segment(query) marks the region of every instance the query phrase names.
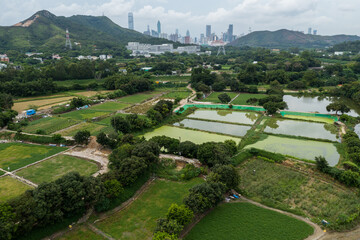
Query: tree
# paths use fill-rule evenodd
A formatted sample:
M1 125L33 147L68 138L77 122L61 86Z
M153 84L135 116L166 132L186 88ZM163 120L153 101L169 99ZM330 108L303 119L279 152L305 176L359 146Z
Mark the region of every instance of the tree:
M185 142L180 142L179 147L179 152L181 152L181 155L190 158L196 158L197 152L197 145L195 143L188 141L183 141Z
M273 102L268 102L263 105L263 106L267 113L267 114L272 115L276 113L279 109L279 108L277 104L278 103Z
M14 103L13 104L13 99L11 95L9 94L4 93L0 93L0 109L11 109Z
M154 233L154 235L152 239L153 240L178 240L178 237L174 234L170 235L170 234L166 232L162 232L158 231L159 232Z
M115 169L118 168L120 163L123 159L131 157L133 149L134 149L134 145L132 145L127 143L125 144L124 144L112 151L112 152L109 156L109 166L111 169Z
M136 181L136 179L144 173L147 168L146 160L140 157L132 156L130 158L126 158L119 162L115 171L117 172L119 176L119 180L122 185L126 186Z
M82 130L84 131L79 131L75 134L74 139L77 144L82 144L87 145L89 143L89 139L91 135L89 131L87 130Z
M120 116L116 116L111 119L111 124L114 129L118 132L121 132L125 134L131 132L131 128L130 124L124 117Z
M219 92L224 90L226 87L226 86L225 82L221 81L216 81L218 82L215 82L212 86L213 91Z
M221 102L222 103L227 103L231 101L231 99L229 95L225 93L223 93L219 95L218 98Z
M317 156L319 157L315 157L316 165L317 169L322 172L327 172L329 170L329 166L327 160L322 156Z
M211 167L217 164L227 164L230 162L230 158L231 154L229 151L228 147L224 144L211 142L207 142L200 145L198 147L197 157L201 163L206 164Z
M15 232L17 228L15 223L15 219L16 215L13 210L13 209L10 205L6 203L2 203L1 205L0 203L0 239L4 239L5 240L10 239L8 240L13 239L13 235Z
M108 198L115 198L119 196L124 190L120 182L115 179L111 179L113 180L108 180L104 182L104 186L106 190L106 194Z
M108 146L109 140L107 136L104 132L100 132L97 136L97 140L96 138L97 143L98 143L103 146L106 147L104 146Z
M180 206L176 204L172 204L168 210L166 217L170 220L176 220L179 224L184 226L190 223L194 216L194 214L189 208L184 205L180 205Z
M237 188L240 182L240 178L238 173L236 169L231 165L217 165L212 168L212 173L217 174L218 176L218 180L226 185L227 189L232 189Z
M336 113L337 116L339 111L340 112L343 114L349 112L350 112L350 108L348 108L345 104L341 103L330 103L326 108L326 109L328 112L333 111L337 112Z
M258 99L256 98L250 98L245 102L251 105L255 105L258 101Z
M168 235L173 235L178 236L182 230L183 229L183 225L179 224L176 220L167 219L165 218L161 218L157 220L157 226L155 230L155 232L164 232L170 234Z

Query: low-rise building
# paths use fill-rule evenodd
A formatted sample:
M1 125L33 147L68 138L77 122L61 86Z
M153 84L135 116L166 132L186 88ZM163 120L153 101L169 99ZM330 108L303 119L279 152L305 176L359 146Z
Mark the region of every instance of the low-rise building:
M9 57L5 54L0 54L0 61L3 62L8 62L9 64Z
M150 44L142 44L138 42L129 42L126 48L132 52L131 56L150 56L151 54L156 55L158 55L163 54L167 52L174 53L181 53L185 52L189 54L200 54L200 46L189 46L179 47L176 49L174 49L173 44L152 45Z

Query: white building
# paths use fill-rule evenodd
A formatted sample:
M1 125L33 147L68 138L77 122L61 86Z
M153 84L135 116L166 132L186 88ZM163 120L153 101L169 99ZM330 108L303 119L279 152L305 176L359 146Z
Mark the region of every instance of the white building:
M181 53L186 52L190 54L198 54L200 51L200 46L189 46L179 47L176 49L174 49L173 44L152 45L150 44L142 44L138 42L129 42L126 48L132 52L131 56L147 56L152 55L150 54L157 55L164 54L165 52L176 53Z

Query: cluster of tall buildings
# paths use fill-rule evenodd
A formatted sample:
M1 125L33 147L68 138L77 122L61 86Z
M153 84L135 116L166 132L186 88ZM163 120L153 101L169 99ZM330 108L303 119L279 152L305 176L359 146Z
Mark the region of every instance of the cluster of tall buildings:
M185 44L211 45L215 43L217 44L220 42L224 43L228 43L234 41L236 37L233 32L233 24L230 24L227 30L220 35L213 33L211 25L206 25L206 34L201 33L200 37L194 37L190 35L190 31L188 29L184 37L180 34L177 28L174 33L169 34L162 32L161 23L162 22L158 21L156 26L156 30L150 28L150 25L147 25L147 30L143 32L143 34L154 37L166 39L170 40L174 42L179 42ZM133 13L130 12L128 15L128 28L134 31L134 18Z
M309 27L308 30L308 34L311 35L317 35L317 30L314 29L313 31L311 27Z

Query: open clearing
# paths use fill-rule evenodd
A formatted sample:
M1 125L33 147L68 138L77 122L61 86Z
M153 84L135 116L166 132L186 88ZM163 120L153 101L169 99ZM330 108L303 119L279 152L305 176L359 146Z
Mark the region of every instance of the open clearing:
M192 118L206 120L211 120L216 121L233 123L246 124L251 125L255 123L258 118L259 118L260 114L252 112L244 112L228 110L196 110L194 113L189 115L188 118Z
M37 145L18 143L2 143L0 146L0 157L1 155L0 163L0 167L7 171L9 166L11 171L12 171L30 164L65 150L68 148Z
M172 203L182 204L182 200L188 193L188 189L204 181L200 178L196 178L186 182L176 182L161 180L157 180L151 185L149 189L145 192L127 208L112 215L104 220L96 223L96 227L108 234L117 239L132 239L136 240L140 239L144 240L147 239L151 239L156 226L156 220L159 218L164 217L168 209Z
M238 94L234 92L212 92L209 96L202 100L200 101L206 102L221 103L221 102L218 98L219 95L225 93L232 99Z
M249 105L251 104L247 103L247 100L251 98L255 98L260 99L267 97L269 95L263 94L252 94L244 93L240 93L240 95L231 103L234 105Z
M290 138L281 137L273 136L269 136L265 139L259 141L254 144L246 146L245 148L256 148L285 155L292 156L301 159L305 159L314 161L316 156L321 156L325 157L328 162L330 166L335 166L339 162L340 156L334 144L332 143L323 142L308 140L302 140Z
M45 134L50 134L69 127L74 125L80 122L80 121L69 118L57 117L49 117L45 118L41 118L41 119L30 122L28 126L27 126L22 130L25 132L31 133L35 133L39 130L45 131Z
M63 117L70 118L78 120L90 120L90 119L99 117L107 115L111 113L111 111L105 112L107 111L99 111L91 109L84 109L82 110L77 110L67 113L60 115Z
M6 201L20 195L26 191L27 190L32 189L31 187L9 176L5 176L1 178L0 179L0 203L4 201Z
M241 139L233 137L216 134L199 131L180 128L178 127L167 126L163 126L159 128L158 128L151 132L146 133L144 136L147 140L155 136L166 136L177 139L181 138L181 141L191 141L197 144L200 144L206 142L223 142L226 140L234 140L237 144L239 143Z
M13 107L11 108L14 110L18 111L19 113L25 110L27 110L29 109L29 105L34 105L40 107L51 105L53 105L57 103L62 103L68 101L75 97L69 96L65 97L61 97L45 99L35 100L29 101L15 102Z
M336 224L338 218L345 219L352 214L358 211L360 197L349 189L345 188L341 188L331 183L327 183L294 170L286 166L267 162L262 160L255 159L251 159L240 165L239 170L241 178L240 187L244 192L245 195L253 200L272 207L289 211L299 215L304 215L319 225L322 219L324 219L330 222L330 226ZM293 163L294 169L307 169L304 163Z
M133 103L131 104L139 103L156 96L160 94L162 92L158 91L153 91L155 92L140 93L128 96L123 97L118 99L118 101L126 103Z
M314 229L309 225L302 221L277 212L259 207L249 203L240 202L238 203L231 203L223 204L217 207L200 221L190 232L185 238L187 240L199 240L197 239L208 240L235 239L241 239L262 240L266 239L287 240L300 240L304 239L313 233Z
M117 111L125 108L129 106L128 104L120 103L121 102L117 102L113 101L115 102L108 102L101 104L96 105L90 108L93 110L97 110L112 111Z
M84 225L82 225L66 233L66 234L59 238L56 239L59 240L104 240L107 238L102 237L102 236L95 233L86 226Z
M82 175L89 176L93 174L98 171L98 167L95 163L82 159L66 155L59 155L55 157L32 166L24 169L16 173L17 175L29 180L35 183L39 184L45 182L49 182L53 181L70 172L74 171L78 172Z

